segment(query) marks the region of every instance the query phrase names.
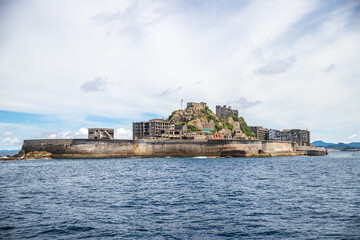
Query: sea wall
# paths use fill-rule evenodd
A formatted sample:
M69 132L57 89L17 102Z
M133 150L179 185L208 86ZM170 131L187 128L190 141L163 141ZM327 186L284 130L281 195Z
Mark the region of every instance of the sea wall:
M22 148L25 152L40 151L46 151L52 153L52 158L101 158L124 157L129 157L134 155L134 140L104 140L82 139L42 139L40 140L25 140Z
M43 139L41 140L25 140L22 148L25 152L42 151L46 151L52 153L52 158L110 158L133 157L193 157L197 156L220 157L222 156L231 157L282 156L287 156L303 154L295 151L291 143L274 141L244 140L211 140L205 141L183 140L159 141L161 140L106 140L84 139Z

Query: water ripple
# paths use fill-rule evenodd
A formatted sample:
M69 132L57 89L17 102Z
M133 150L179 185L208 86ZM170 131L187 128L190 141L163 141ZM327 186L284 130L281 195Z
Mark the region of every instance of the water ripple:
M163 159L36 160L28 161L0 162L0 239L25 239L29 238L44 239L229 239L360 239L360 153L351 154L341 152L322 157L290 157L248 159L244 158L220 159L169 158Z

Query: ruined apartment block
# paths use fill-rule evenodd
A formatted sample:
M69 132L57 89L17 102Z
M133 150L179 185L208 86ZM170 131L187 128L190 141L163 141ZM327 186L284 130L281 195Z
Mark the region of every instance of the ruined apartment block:
M114 139L114 129L106 128L89 128L88 131L88 139Z
M151 119L153 120L137 122L133 122L133 139L139 139L151 137L160 137L164 134L168 134L170 129L170 122L164 119Z
M261 126L250 126L251 129L254 133L256 138L260 140L266 140L270 139L268 137L268 129L265 129Z
M217 105L216 108L216 114L220 116L222 118L227 118L231 115L233 115L237 117L238 117L238 110L235 110L231 109L231 106L222 105L224 106Z

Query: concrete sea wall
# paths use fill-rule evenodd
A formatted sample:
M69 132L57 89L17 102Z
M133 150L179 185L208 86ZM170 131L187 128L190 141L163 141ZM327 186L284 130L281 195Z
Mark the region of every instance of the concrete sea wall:
M40 140L25 140L22 148L25 152L42 151L46 151L52 153L52 158L111 158L134 157L194 157L198 156L219 157L251 157L274 156L282 156L303 155L303 152L294 151L292 143L273 141L245 140L211 140L205 141L183 140L159 141L161 140L106 140L84 139L44 139Z

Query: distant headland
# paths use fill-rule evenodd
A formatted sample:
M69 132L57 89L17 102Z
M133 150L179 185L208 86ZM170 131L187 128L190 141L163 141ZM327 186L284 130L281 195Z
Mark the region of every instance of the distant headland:
M200 156L211 157L265 157L311 155L325 155L327 151L310 145L310 131L299 129L285 129L281 131L276 129L267 129L260 126L248 126L243 117L239 116L238 110L234 110L229 106L216 106L216 113L212 112L205 102L188 102L185 109L174 110L167 119L152 119L148 121L133 122L133 140L126 140L114 139L114 128L88 128L88 139L53 139L25 140L21 151L10 159L57 158L111 158L134 157L196 157Z

